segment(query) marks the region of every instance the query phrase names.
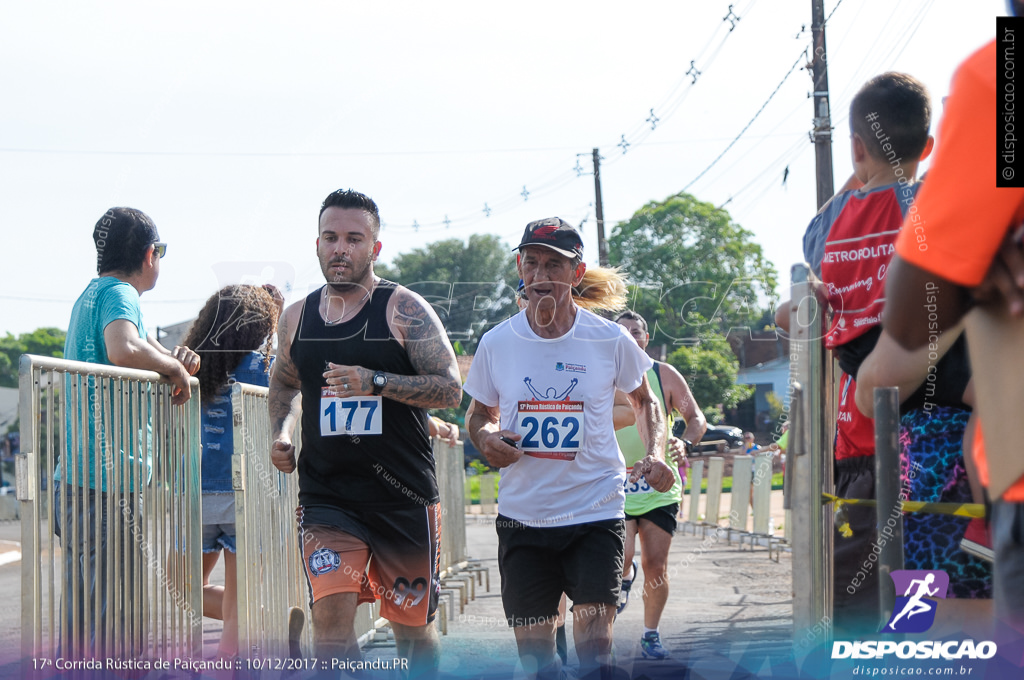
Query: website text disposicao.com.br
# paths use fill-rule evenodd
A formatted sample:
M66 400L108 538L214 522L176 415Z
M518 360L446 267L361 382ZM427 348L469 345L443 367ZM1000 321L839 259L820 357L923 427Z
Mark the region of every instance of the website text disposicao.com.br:
M900 664L900 660L938 660L942 661L983 660L992 658L997 653L997 644L991 641L976 642L969 639L942 641L834 641L832 650L831 659L880 660L882 664L859 664L852 669L852 674L865 677L914 676L926 676L955 677L972 675L974 668L958 664L935 666L925 666L914 664Z

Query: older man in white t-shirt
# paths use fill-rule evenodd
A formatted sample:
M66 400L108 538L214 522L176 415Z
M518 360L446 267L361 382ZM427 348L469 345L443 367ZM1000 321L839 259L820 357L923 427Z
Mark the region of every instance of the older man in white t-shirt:
M503 607L516 638L521 662L527 674L556 677L559 667L555 659L554 627L560 595L564 592L574 601L574 636L582 673L610 663L612 628L619 593L624 545L624 501L625 465L614 435L612 412L616 388L628 394L648 455L634 467L635 482L642 475L653 488L665 492L674 479L663 457L665 436L663 416L645 375L653 363L621 326L578 307L572 297L586 270L579 232L558 217L529 223L517 251L527 308L488 332L481 341L464 388L473 398L466 420L470 437L489 463L501 469L500 508L497 524Z

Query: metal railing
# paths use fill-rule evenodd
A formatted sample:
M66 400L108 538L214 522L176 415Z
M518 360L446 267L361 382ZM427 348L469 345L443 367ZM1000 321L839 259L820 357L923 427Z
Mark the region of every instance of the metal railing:
M193 398L183 406L171 405L173 387L153 372L24 355L20 364L20 416L22 451L16 459L16 488L22 527L22 658L184 658L201 656L202 642L200 456L198 380L192 379Z
M825 351L826 310L815 295L812 275L805 264L792 267L792 288L790 300L790 384L792 388L790 448L787 457L787 485L786 508L792 510L792 542L793 614L794 636L805 648L828 641L831 637L833 606L833 524L831 514L822 507L821 493L833 491L832 448L835 406L832 382L832 361Z
M286 658L289 654L289 616L292 606L303 610L306 622L311 621L308 603L308 594L295 515L298 504L298 474L283 474L270 463L271 436L266 387L233 383L230 396L233 421L232 485L235 495L236 570L239 652L251 658ZM306 625L299 641L312 650L311 625ZM301 433L297 428L294 440L300 450Z
M295 514L298 503L298 475L280 473L270 462L270 426L267 402L268 388L235 383L231 391L235 449L232 462L233 487L235 492L239 649L251 657L283 658L289 655L288 621L291 608L302 609L306 623L298 644L309 652L314 651L309 599ZM467 562L464 498L464 458L462 442L453 447L436 437L432 440L440 498L442 520L440 554L440 572L442 576ZM381 617L378 603L359 605L355 620L355 633L361 640L387 623ZM297 459L301 452L301 432L297 429L293 437Z
M752 489L753 463L753 458L746 456L736 456L733 461L731 499L728 525L727 530L727 539L731 543L733 532L742 535L747 533L749 501Z
M686 527L692 527L695 536L697 528L701 523L699 510L700 498L702 494L702 483L704 471L704 460L693 460L688 473L690 488L690 494L688 511L683 526L684 532Z
M465 468L463 442L459 442L453 447L440 438L433 438L432 442L435 459L436 472L440 498L442 517L440 568L442 574L464 563L468 557L465 516Z
M772 486L772 466L773 453L753 455L752 486L752 534L766 536L772 534L770 505Z
M879 594L879 622L884 625L889 612L893 610L896 593L889 587L891 572L904 569L904 549L900 475L899 406L899 391L897 387L875 387L873 395L875 422L875 473L877 508L877 531L883 536L889 518L893 519L889 539L880 542L880 554L878 562Z

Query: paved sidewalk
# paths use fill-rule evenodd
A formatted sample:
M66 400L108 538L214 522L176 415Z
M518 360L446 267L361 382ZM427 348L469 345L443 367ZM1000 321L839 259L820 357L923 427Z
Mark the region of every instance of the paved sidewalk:
M694 534L677 532L670 554L671 592L661 625L663 643L672 653L672 658L661 661L642 660L638 643L643 629L643 606L638 579L629 605L617 621L614 628L616 657L622 678L702 678L733 677L758 677L785 663L789 650L792 615L791 557L784 551L778 563L770 559L763 546L752 551L748 544L741 550L735 541L730 546L724 536ZM467 515L467 553L490 568L491 591L478 585L475 598L448 622L448 634L441 639L443 678L520 678L513 632L505 625L501 603L494 516ZM0 595L13 606L0 623L0 642L13 650L19 647L20 562L0 566L0 576L5 577ZM393 659L396 653L392 635L382 636L364 647L364 659ZM220 634L221 622L207 619L203 621L206 656L212 656ZM5 523L0 526L0 540L18 541L17 523ZM570 622L567 627L570 650L570 667L576 663ZM0 676L7 677L14 668L3 667Z
M638 579L629 605L616 622L614 632L617 664L623 671L623 677L680 678L688 671L691 677L729 677L733 668L745 668L738 677L778 664L788 657L792 620L792 586L789 554L784 552L778 563L770 559L765 547L751 551L748 543L742 551L734 541L730 546L724 536L718 537L677 533L670 554L671 593L661 623L662 642L672 653L672 659L660 661L642 660L638 643L643 630L643 609ZM468 553L491 568L491 593L478 589L476 600L468 604L466 611L449 622L448 636L442 637L442 673L456 677L513 677L517 659L513 633L505 624L500 598L500 578L497 567L497 541L492 518L474 516L467 518ZM570 666L576 663L575 653L570 650ZM571 622L567 628L571 648Z

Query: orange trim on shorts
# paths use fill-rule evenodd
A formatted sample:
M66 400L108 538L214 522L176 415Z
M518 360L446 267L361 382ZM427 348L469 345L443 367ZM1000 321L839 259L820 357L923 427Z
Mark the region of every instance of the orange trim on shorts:
M311 597L311 605L333 594L359 593L359 604L381 600L380 615L387 620L404 625L419 627L429 624L435 618L437 579L440 557L440 541L441 519L440 504L423 507L422 526L431 543L430 550L407 554L388 552L384 546L377 545L378 554L373 554L370 546L351 534L329 525L310 525L302 528L303 567ZM301 509L296 513L301 525Z

